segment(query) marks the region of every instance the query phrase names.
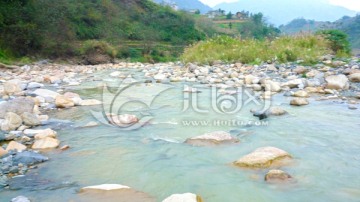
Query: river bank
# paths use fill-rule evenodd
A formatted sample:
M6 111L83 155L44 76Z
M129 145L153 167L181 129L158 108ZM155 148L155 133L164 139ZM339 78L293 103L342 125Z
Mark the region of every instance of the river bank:
M268 137L253 143L248 133L266 133L266 128L278 135L292 131L278 127L289 120L295 130L305 127L313 128L314 124L309 122L295 123L302 120L302 115L313 117L318 113L321 124L335 123L336 119L331 119L325 114L334 112L339 114L339 121L348 116L353 118L347 130L343 129L345 135L359 128L356 118L358 116L360 71L358 57L346 62L333 60L327 55L317 66L309 67L293 64L282 65L268 64L259 65L229 64L218 63L211 66L200 66L193 64L170 63L158 64L126 63L87 66L48 64L38 64L2 71L0 76L2 97L0 112L2 134L1 167L1 183L5 189L4 193L10 196L13 190L20 195L22 187L16 181L18 177L36 174L42 177L42 172L37 171L38 165L47 177L57 175L46 169L47 165L61 167L56 161L64 163L64 158L72 159L73 164L86 163L77 157L83 156L92 164L85 167L95 169L86 174L86 178L97 175L103 176L107 181L82 179L78 181L69 176L69 181L52 184L39 189L60 193L93 185L99 181L105 184L124 183L120 181L110 181L112 174L117 176L115 170L101 174L96 172L104 172L97 163L105 165L120 159L130 164L126 172L121 174L126 186L136 185L134 189L122 186L96 187L101 190L116 190L111 197L121 196L125 199L144 201L144 197L150 201L166 199L170 194L191 192L196 193L170 197L169 201L176 201L183 196L190 201L200 201L200 196L206 201L216 201L225 196L219 193L213 197L201 187L201 179L210 185L214 182L200 178L197 183L191 181L191 175L186 177L182 187L164 188L176 174L150 165L162 159L173 158L170 164L163 164L171 170L178 170L184 162L194 173L200 168L202 175L209 174L206 166L202 167L201 162L208 166L213 164L221 173L225 170L231 173L249 173L235 166L255 168L255 174L242 178L253 187L264 178L277 180L303 187L304 179L294 171L297 165L311 158L311 155L301 155L299 149L290 137ZM150 168L146 173L153 175L160 181L162 171L167 183L152 188L145 179L152 178L133 168L143 166L137 159L144 161ZM197 162L184 160L197 150L221 153L222 160L220 164L194 153ZM183 121L219 121L237 120L235 125L223 124L199 127L188 122L186 127ZM66 198L80 200L100 193L86 192L86 188L78 190L79 194L67 194ZM186 111L184 98L195 99L200 95L209 95L195 104L191 103L191 112ZM278 126L261 126L257 129L246 129L257 125L242 124L259 121L258 117ZM59 178L68 169L80 176L83 169L66 164L62 171L58 170ZM256 101L261 104L246 104L239 110L230 103L219 100L225 96L226 100L245 104L247 100ZM213 101L213 85L216 92L216 106L204 113L204 107L208 100ZM149 105L146 111L142 107L123 105L122 101L139 101ZM326 140L306 139L297 141L325 144ZM283 157L295 159L295 165L288 167ZM146 154L155 153L157 148L164 152L155 158L146 156ZM101 117L88 112L96 109L107 116ZM235 150L241 151L236 158L226 154ZM338 155L345 159L352 158L347 151ZM284 138L288 144L282 144L281 148L275 143ZM98 145L93 141L98 138L105 138L116 144L112 145L108 140L100 140ZM178 153L183 145L187 145L185 154ZM175 133L175 138L156 134ZM103 91L104 81L110 87L109 91ZM143 146L138 152L129 146ZM44 201L44 195L39 198L30 198L35 201ZM148 192L136 196L134 190ZM234 99L245 93L246 98ZM151 132L151 136L144 136L145 131ZM163 93L171 85L174 89ZM152 120L144 119L151 113ZM333 156L324 156L325 159L337 158ZM130 92L121 90L129 86ZM270 169L283 169L285 173ZM333 128L335 133L340 132L339 128ZM84 133L91 134L89 141ZM160 194L160 187L167 190ZM354 163L353 169L358 168L358 164ZM123 165L116 164L120 170ZM168 104L172 110L165 108ZM238 115L246 118L240 120ZM351 139L346 139L346 145ZM301 147L307 147L305 142ZM134 133L132 138L128 134ZM95 163L91 158L97 159Z

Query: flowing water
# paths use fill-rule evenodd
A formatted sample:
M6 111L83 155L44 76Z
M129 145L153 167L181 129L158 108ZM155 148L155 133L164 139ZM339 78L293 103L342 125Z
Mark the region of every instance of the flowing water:
M316 101L310 98L311 104L303 107L293 107L288 104L290 99L280 94L273 98L272 105L280 106L290 114L279 117L273 117L261 122L249 112L256 104L244 105L240 112L235 114L219 114L211 109L210 88L202 88L202 93L197 94L199 98L199 109L209 109L209 113L199 113L190 109L183 112L184 97L182 84L178 83L168 90L156 97L150 108L137 104L129 104L126 109L140 115L154 117L149 123L136 130L123 130L119 128L102 125L91 128L78 128L95 119L90 110L101 111L101 107L80 107L51 113L51 118L71 120L75 123L75 127L64 127L57 131L63 144L71 145L71 150L60 152L56 151L45 153L52 159L28 173L30 177L28 184L24 182L20 190L0 190L0 201L9 201L12 197L23 195L38 201L68 201L74 198L80 187L108 183L123 184L152 195L159 201L174 193L192 192L201 195L206 202L230 202L247 201L251 202L324 201L359 201L360 195L360 114L358 110L349 110L346 103L339 101ZM280 168L289 173L296 179L295 183L283 185L266 184L263 178L268 170L251 170L234 167L231 163L246 154L262 146L274 146L289 152L294 158L293 164ZM196 147L181 143L188 138L217 130L227 131L241 140L240 144L211 147ZM94 98L101 99L102 88L95 88L102 82L85 82L80 86L69 89L85 98ZM145 97L153 98L153 94L165 84L140 84L133 87L130 96L134 98ZM94 76L103 78L111 87L116 87L119 80L104 76L109 72L103 72ZM186 126L187 121L209 121L208 125L198 126ZM215 124L219 121L237 120L247 124ZM126 99L127 95L120 95L117 100ZM141 72L134 72L135 78ZM114 99L108 96L104 99Z

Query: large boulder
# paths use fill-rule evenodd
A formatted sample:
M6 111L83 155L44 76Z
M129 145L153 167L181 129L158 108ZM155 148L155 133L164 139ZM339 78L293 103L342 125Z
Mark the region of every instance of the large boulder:
M349 80L345 75L341 74L339 75L332 75L325 78L327 79L325 79L327 83L326 87L327 89L344 90L349 88Z
M50 98L54 99L59 95L61 94L58 93L50 90L44 89L38 89L34 91L33 94L39 96L43 97L44 98L50 97Z
M263 147L257 149L251 153L245 156L234 162L234 165L241 167L256 168L266 168L280 164L284 163L285 160L291 158L291 155L285 151L277 148L275 147Z
M26 112L22 114L21 117L23 121L23 122L26 126L30 126L33 127L33 126L37 126L41 125L41 122L36 115L28 112Z
M32 145L32 149L40 149L38 150L45 149L51 149L56 148L60 145L60 141L56 139L49 137L44 138L35 140L34 144Z
M349 80L352 82L360 82L360 73L353 73L355 74L351 74L349 77Z
M163 200L162 202L203 202L202 198L199 196L195 194L191 193L185 193L183 194L174 194Z
M266 174L265 179L265 181L272 183L273 182L280 182L287 181L292 179L292 176L285 172L281 170L271 170Z
M310 96L308 94L307 91L303 90L298 90L300 91L296 91L294 94L294 97L297 97L306 98Z
M21 115L26 112L32 113L35 105L34 100L30 98L24 98L20 97L0 104L0 119L3 118L5 118L6 113L8 112L12 112L18 114L16 115Z
M203 135L190 138L185 141L185 143L190 144L196 146L204 146L215 145L233 143L237 143L240 141L236 138L232 137L229 133L222 131L214 131L216 132L207 133Z
M309 101L305 98L295 98L290 101L290 105L299 106L308 105L309 103Z
M21 152L27 149L28 148L24 145L20 143L13 141L11 141L8 145L6 149L6 151L17 150L19 152Z
M38 153L31 151L23 151L18 153L13 157L13 161L15 164L19 164L20 163L24 165L32 165L44 162L49 160L49 158Z
M282 84L282 86L286 86L290 88L303 88L305 85L303 79L292 79L294 80L289 80L289 81Z
M70 92L66 92L64 95L64 97L65 97L73 101L76 106L77 104L77 106L81 104L82 100L80 96L78 94Z
M52 138L56 139L57 137L57 132L51 129L44 129L46 130L42 130L35 134L35 136L34 136L36 140L47 138L49 137Z
M78 198L72 201L79 202L96 202L100 201L113 202L155 202L156 200L152 197L147 194L133 189L127 186L116 184L102 184L104 185L90 186L82 188L79 192Z
M275 92L279 92L281 91L281 87L279 82L275 82L270 80L266 80L264 86L265 84L265 89L266 91Z
M10 112L8 112L5 116L5 120L1 125L1 130L6 131L10 131L15 130L22 125L22 121L23 122L20 116L14 113Z
M270 108L264 111L265 110L258 110L260 111L255 110L251 110L251 111L255 117L259 117L260 121L261 120L265 119L271 116L281 116L287 114L287 111L279 107L275 106L274 107L270 107Z
M68 98L63 95L58 95L55 99L55 104L57 108L67 108L74 107L75 105L74 101L72 99Z
M10 80L4 83L4 93L7 95L12 95L18 93L22 91L22 84L20 80L16 79L12 80Z

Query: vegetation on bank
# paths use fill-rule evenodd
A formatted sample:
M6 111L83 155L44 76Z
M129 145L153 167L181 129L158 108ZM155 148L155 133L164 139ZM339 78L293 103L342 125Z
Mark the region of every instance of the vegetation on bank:
M26 55L47 57L51 58L79 56L87 46L87 41L93 41L97 40L100 43L106 42L116 49L118 53L123 54L149 56L156 55L158 58L167 53L161 53L161 49L154 50L154 44L159 43L165 43L170 46L186 45L200 40L205 39L206 34L195 26L195 20L189 15L184 12L177 12L168 7L164 7L156 4L148 0L94 0L90 1L74 0L59 0L55 1L49 0L26 1L20 0L4 0L0 2L0 49L11 54L15 57L21 57ZM141 50L131 47L129 41L134 41L138 44L142 44Z
M283 63L301 60L305 63L309 64L316 63L321 56L332 53L331 44L326 38L321 35L299 35L295 36L284 36L273 39L266 39L262 40L233 38L226 36L221 36L215 37L209 40L200 42L185 49L185 51L181 58L185 62L196 62L204 64L210 64L216 61L235 62L240 62L249 64L251 63L258 64L265 61L275 61Z

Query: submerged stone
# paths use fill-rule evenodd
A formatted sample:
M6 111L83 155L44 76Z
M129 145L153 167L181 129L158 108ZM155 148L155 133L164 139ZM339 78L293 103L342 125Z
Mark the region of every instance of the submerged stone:
M91 186L82 188L79 193L77 198L71 201L80 202L96 202L100 201L113 202L153 202L157 201L154 198L147 194L133 189L127 186L116 184L102 184L104 185Z
M185 143L190 144L196 146L207 146L223 144L237 143L240 141L236 138L232 137L229 133L222 131L214 131L216 132L207 133L203 135L195 137L190 138L185 141Z
M288 181L292 179L292 176L285 172L281 170L271 170L266 174L265 178L265 182L266 181L271 183L272 182L281 182Z

